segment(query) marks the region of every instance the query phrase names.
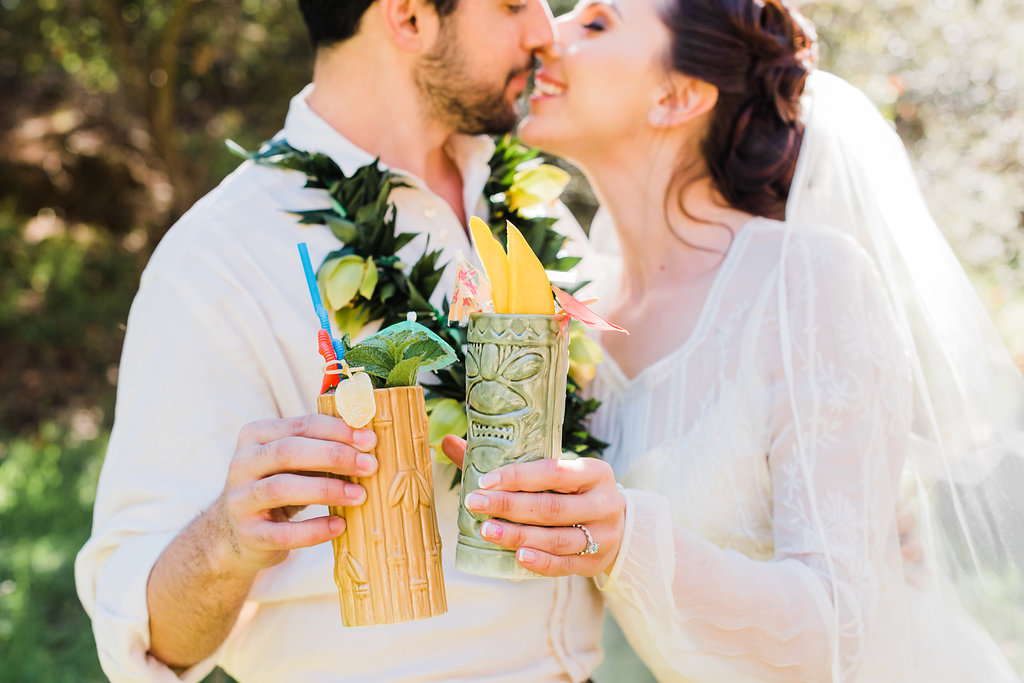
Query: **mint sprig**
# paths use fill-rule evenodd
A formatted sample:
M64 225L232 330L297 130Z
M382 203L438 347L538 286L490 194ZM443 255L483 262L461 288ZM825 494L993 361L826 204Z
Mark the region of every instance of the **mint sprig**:
M375 388L414 386L421 371L444 368L457 360L456 351L442 339L421 325L409 321L393 325L370 336L357 344L350 346L347 338L343 341L346 347L345 360L350 367L361 367L370 376Z

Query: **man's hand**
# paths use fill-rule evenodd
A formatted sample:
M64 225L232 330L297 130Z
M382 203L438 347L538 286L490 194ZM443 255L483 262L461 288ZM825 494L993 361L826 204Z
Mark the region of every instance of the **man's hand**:
M262 420L242 427L222 495L168 545L155 563L147 585L151 653L172 667L188 667L211 655L228 636L258 572L283 561L291 549L316 545L342 534L345 520L329 515L296 522L288 520L306 505L351 506L365 502L364 488L322 473L364 477L377 471L377 460L367 453L377 442L372 430L349 428L341 419L322 415L309 415L304 417Z
M306 505L353 506L365 502L365 492L360 485L321 475L327 473L351 476L368 476L376 471L377 459L367 453L376 445L375 433L366 429L352 429L340 419L323 415L309 415L296 418L266 420L247 424L241 431L223 494L212 509L234 558L244 567L260 570L283 561L290 549L316 545L340 535L345 527L343 518L324 516L298 522L288 520Z

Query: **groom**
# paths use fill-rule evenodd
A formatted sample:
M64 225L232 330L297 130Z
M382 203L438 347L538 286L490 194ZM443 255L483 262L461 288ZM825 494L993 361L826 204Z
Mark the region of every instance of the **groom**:
M340 622L329 540L343 532L344 521L324 515L323 505L359 505L366 497L361 487L314 474L366 475L376 470L373 432L349 429L342 421L313 414L321 370L314 340L315 325L294 246L307 241L315 263L340 244L324 226L299 226L289 211L324 207L323 193L303 188L303 175L245 163L171 229L148 265L130 315L122 360L115 422L97 493L93 533L75 564L79 594L93 621L100 661L111 681L201 680L217 663L241 681L585 681L599 661L600 602L590 581L577 577L516 583L471 577L452 568L458 496L439 483L436 504L443 541L449 613L439 618L379 628L344 629ZM482 134L506 132L517 122L517 99L526 86L535 52L552 42L551 14L542 0L299 0L316 53L312 84L292 100L281 136L297 149L326 153L348 174L375 159L407 176L408 186L393 191L399 231L422 234L398 256L414 260L426 246L471 250L465 231L467 217L488 211L482 197L493 143Z

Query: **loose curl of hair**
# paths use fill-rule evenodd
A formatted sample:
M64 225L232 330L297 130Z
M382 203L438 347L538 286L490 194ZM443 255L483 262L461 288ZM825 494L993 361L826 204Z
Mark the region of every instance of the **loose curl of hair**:
M800 101L806 79L813 66L815 36L813 27L796 12L787 8L780 0L671 0L661 16L671 33L669 65L674 70L716 86L718 94L708 130L700 148L713 184L730 206L755 215L782 220L803 134Z

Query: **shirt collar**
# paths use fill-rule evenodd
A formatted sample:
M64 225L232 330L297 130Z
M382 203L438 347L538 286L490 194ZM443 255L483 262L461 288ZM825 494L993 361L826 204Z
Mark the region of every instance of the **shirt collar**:
M316 113L308 104L307 99L314 89L314 84L310 83L292 98L283 129L278 137L282 137L298 150L322 152L334 160L346 175L350 175L359 168L373 162L376 157L348 140ZM489 137L457 134L451 137L448 143L448 150L462 177L466 198L480 197L490 174L489 161L496 145ZM410 185L429 191L424 181L413 174L402 169L390 167L381 161L381 166L403 176Z

